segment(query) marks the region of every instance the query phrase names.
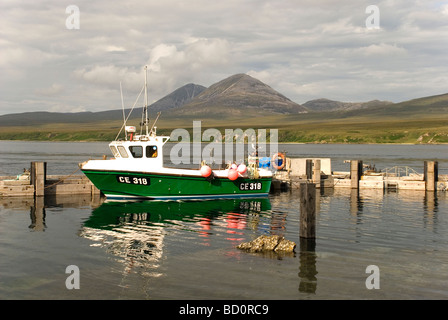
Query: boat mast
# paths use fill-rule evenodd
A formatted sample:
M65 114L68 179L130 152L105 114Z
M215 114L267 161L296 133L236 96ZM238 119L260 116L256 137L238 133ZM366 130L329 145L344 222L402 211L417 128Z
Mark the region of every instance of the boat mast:
M144 67L145 73L145 117L146 135L148 135L149 134L148 129L149 118L148 117L148 103L147 86L147 66Z
M123 120L123 125L125 129L126 127L126 121L124 105L123 96L122 87L121 80L120 82L120 86L121 100L122 104ZM125 130L125 140L127 140L127 134Z

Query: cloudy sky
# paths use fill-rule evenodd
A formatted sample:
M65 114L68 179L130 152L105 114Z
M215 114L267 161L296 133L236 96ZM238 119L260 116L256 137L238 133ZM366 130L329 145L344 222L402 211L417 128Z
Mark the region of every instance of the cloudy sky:
M143 66L148 64L149 100L153 102L186 83L194 83L208 86L236 73L246 73L264 82L297 103L304 103L310 99L323 98L344 101L366 101L377 99L396 102L448 92L448 1L370 0L227 0L223 1L195 0L182 1L166 0L89 1L75 0L66 1L54 0L33 1L1 0L0 5L0 114L34 111L74 112L121 109L120 82L123 88L125 107L131 107L143 85ZM79 10L79 21L71 8L74 4ZM375 5L379 11L366 10L371 5ZM379 13L379 20L373 18Z

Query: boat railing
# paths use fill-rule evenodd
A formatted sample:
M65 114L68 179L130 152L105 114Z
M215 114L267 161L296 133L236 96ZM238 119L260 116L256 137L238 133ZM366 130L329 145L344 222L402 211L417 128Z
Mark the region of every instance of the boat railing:
M393 166L395 167L391 167L383 169L382 172L385 173L385 177L402 177L406 176L407 177L413 175L417 176L421 176L422 174L418 172L414 169L408 166Z

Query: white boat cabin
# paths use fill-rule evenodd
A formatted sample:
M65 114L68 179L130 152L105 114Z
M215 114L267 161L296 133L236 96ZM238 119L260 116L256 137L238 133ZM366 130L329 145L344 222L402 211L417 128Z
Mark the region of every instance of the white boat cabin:
M147 135L134 135L135 131L135 127L126 127L126 140L117 140L110 143L109 147L115 159L150 161L152 166L163 166L163 145L169 140L170 136L156 136L155 134Z

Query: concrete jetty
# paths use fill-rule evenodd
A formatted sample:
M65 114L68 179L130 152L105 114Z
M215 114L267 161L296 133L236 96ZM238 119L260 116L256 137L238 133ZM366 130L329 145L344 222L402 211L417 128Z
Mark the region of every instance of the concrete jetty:
M31 162L31 166L29 172L28 170L17 176L0 176L0 197L35 197L61 195L79 195L83 194L95 196L99 196L100 192L90 181L87 177L79 173L79 169L68 175L46 175L46 169L47 165L46 162Z
M419 190L432 192L448 190L448 176L438 174L438 161L424 161L424 173L417 173L414 169L397 167L378 172L370 169L364 165L362 160L350 160L350 172L337 172L332 170L330 158L286 158L286 163L283 169L275 172L272 184L272 190L300 189L300 184L307 183L314 183L317 189L324 188L372 189ZM59 195L77 195L82 194L96 196L101 196L101 192L94 186L88 178L79 173L79 169L66 175L47 175L47 162L32 162L29 170L17 176L0 176L0 197L35 197Z
M381 171L371 170L368 166L364 165L362 160L349 160L350 167L350 171L344 172L338 172L332 171L330 158L286 158L286 164L284 169L276 172L272 184L274 190L281 190L287 188L300 188L300 183L315 183L317 188L338 188L361 189L381 189L439 191L446 191L448 188L448 176L438 174L438 161L424 161L424 173L418 173L410 167L397 167L391 168Z

